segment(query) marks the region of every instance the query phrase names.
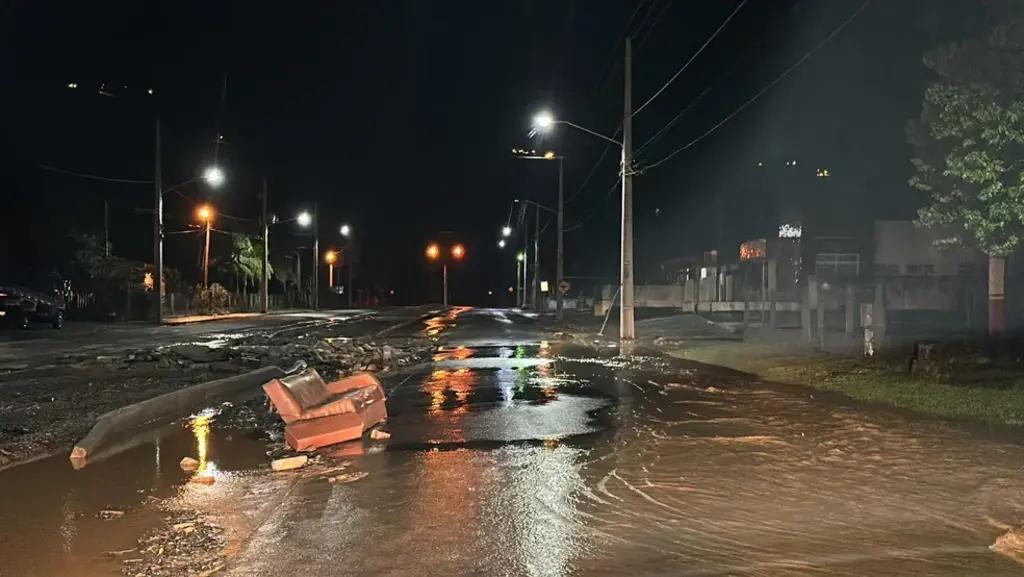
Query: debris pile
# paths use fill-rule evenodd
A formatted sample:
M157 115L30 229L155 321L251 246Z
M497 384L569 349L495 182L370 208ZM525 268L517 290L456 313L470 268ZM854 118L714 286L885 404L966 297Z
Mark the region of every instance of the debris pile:
M210 577L224 568L223 552L227 543L225 531L208 520L194 514L180 514L171 518L165 526L139 539L137 549L110 553L122 557L124 575L136 577Z

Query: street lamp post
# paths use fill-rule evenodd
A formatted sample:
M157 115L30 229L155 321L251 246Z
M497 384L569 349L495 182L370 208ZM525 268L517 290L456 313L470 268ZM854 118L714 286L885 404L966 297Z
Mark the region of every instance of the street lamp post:
M324 258L328 265L328 288L334 288L334 264L337 257L337 253L333 251L329 251L325 253Z
M556 320L563 320L563 296L560 289L564 276L564 246L563 242L564 226L564 194L563 185L564 181L563 156L557 155L551 150L541 155L515 155L516 158L531 160L558 160L558 198L557 211L534 201L525 201L557 215L557 232L556 275L555 284L556 290ZM539 272L539 235L535 236L535 271ZM539 302L539 276L535 280L535 307ZM512 231L508 226L501 231L505 237L505 230ZM536 224L539 225L539 210ZM539 226L534 230L539 233Z
M345 262L347 273L347 285L346 287L348 306L351 310L353 306L353 272L354 258L352 244L350 239L346 250L348 251L348 256ZM351 226L347 224L343 224L340 228L340 234L347 239L351 238L352 231Z
M517 307L521 306L520 301L521 296L525 297L524 293L525 275L523 268L525 257L524 253L520 252L516 254L516 305Z
M564 120L555 119L550 113L544 112L535 116L533 132L548 132L557 124L567 125L617 145L621 150L622 208L620 265L620 290L621 294L620 315L620 341L629 341L635 338L634 319L633 247L632 216L632 161L631 138L632 129L631 120L631 68L629 39L627 37L625 67L625 93L624 102L625 110L622 142Z
M319 273L319 266L320 254L319 249L317 203L314 202L312 212L306 211L299 214L296 218L299 225L303 227L311 227L313 242L312 252L313 270L314 275L313 280L313 292L311 305L315 311L318 307ZM299 280L301 286L301 277Z
M212 221L214 215L213 210L209 205L203 205L196 211L199 218L205 225L205 234L203 264L203 286L205 290L209 288L208 278L209 266L209 257Z
M429 260L435 260L442 259L442 264L443 286L442 303L447 308L449 299L447 266L448 262L447 258L442 258L442 254L440 246L436 243L431 243L426 250L426 255ZM459 261L464 257L466 252L465 247L461 244L456 244L451 247L450 253L453 260Z

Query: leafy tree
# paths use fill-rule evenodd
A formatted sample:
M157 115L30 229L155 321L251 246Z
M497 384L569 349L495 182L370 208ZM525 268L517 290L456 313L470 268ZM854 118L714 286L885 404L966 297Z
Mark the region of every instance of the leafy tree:
M1005 260L1024 240L1024 20L1016 20L997 27L984 37L938 48L925 55L924 63L940 77L926 89L921 117L908 126L908 138L918 151L912 162L916 173L910 180L911 185L929 195L929 203L919 210L917 224L942 230L945 236L937 241L939 245L958 245L979 249L989 257L989 331L998 332L1005 328L1003 289Z
M228 263L228 269L237 279L241 279L243 287L247 288L251 282L258 282L262 276L263 256L263 242L253 242L253 238L245 235L234 235L233 240L232 251ZM273 274L273 267L268 264L268 276Z

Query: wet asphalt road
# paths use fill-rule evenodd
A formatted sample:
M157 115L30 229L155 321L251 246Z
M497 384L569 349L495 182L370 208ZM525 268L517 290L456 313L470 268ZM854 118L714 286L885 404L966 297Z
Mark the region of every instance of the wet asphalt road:
M294 330L330 323L380 319L384 323L397 323L403 320L413 320L424 313L424 307L391 307L383 309L363 310L331 310L302 312L241 319L231 319L172 326L158 326L142 323L68 323L60 330L34 325L26 330L0 330L0 367L51 362L62 355L84 353L100 355L132 348L167 345L190 342L205 342L242 337L250 334Z
M147 494L173 494L181 504L213 512L241 540L224 576L444 575L1022 575L1022 566L987 549L1008 525L1024 521L1024 488L1020 470L1024 449L1017 435L846 406L798 392L749 383L743 376L698 365L652 359L625 360L548 342L536 320L506 310L458 309L395 333L432 335L438 345L430 365L387 378L390 441L366 443L351 465L369 476L349 484L330 484L315 475L253 473L266 467L262 444L239 432L214 428L202 437L187 428L74 474L49 459L0 474L0 492L20 495L0 509L0 550L7 556L0 575L100 575L117 566L100 551L131 546L131 531L146 523L146 508L133 504ZM219 481L213 486L188 485L175 463L191 450L213 466ZM124 506L134 512L115 522L97 521L94 512L104 506Z

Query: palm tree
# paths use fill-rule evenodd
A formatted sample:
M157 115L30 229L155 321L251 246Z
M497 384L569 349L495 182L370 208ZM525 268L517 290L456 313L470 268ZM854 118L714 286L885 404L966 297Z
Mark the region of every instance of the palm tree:
M234 235L232 250L228 264L228 269L236 277L236 284L240 284L243 294L247 293L249 284L262 276L263 256L263 248L262 243L252 243L252 237L245 235ZM273 274L272 267L268 266L268 276Z

